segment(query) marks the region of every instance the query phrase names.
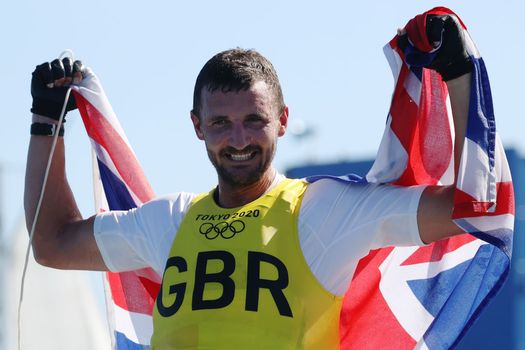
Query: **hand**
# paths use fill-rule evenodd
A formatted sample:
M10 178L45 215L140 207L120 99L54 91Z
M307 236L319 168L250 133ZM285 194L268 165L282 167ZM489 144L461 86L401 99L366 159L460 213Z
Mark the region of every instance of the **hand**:
M51 62L46 62L41 64L36 67L32 74L31 87L31 92L33 99L31 112L57 120L60 116L68 87L72 83L77 84L82 80L83 74L83 67L81 61L76 60L73 64L68 56L67 57L61 60L56 59ZM73 94L71 94L67 103L65 112L76 109L76 103Z
M447 15L428 15L426 21L426 33L430 44L436 47L440 45L435 57L428 67L437 71L442 76L444 81L452 80L472 71L472 62L466 50L466 46L463 28L455 16Z

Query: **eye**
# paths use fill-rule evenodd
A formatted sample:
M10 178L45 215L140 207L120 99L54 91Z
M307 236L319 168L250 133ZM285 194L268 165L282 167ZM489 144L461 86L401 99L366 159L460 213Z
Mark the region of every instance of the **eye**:
M267 120L261 116L259 115L254 114L246 117L245 122L250 125L259 126L263 126L267 124Z
M226 125L227 125L228 122L227 119L223 118L218 118L211 121L210 124L213 127L222 127Z

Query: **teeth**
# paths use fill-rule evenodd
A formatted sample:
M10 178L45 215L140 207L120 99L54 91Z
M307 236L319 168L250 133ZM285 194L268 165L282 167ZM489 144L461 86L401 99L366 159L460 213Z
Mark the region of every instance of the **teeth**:
M237 161L244 161L250 159L252 155L251 153L247 153L245 154L231 154L230 156L232 160Z

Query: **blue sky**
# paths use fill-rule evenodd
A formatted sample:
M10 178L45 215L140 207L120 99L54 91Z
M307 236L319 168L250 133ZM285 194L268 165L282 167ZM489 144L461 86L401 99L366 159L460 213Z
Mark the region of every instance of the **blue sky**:
M0 93L4 133L1 138L0 170L0 207L4 217L3 228L7 233L22 214L23 179L29 133L31 96L29 92L30 74L36 64L52 59L68 47L98 75L119 118L157 194L180 191L200 192L209 190L215 184L216 176L207 158L203 143L195 137L189 117L194 83L197 73L208 58L219 51L233 47L255 48L269 58L277 69L290 112L290 123L301 121L313 130L313 135L301 140L289 134L281 139L275 163L279 170L302 163L360 159L373 157L380 141L393 87L391 73L382 53L382 46L414 15L438 5L445 5L456 11L466 23L487 65L492 86L498 129L505 145L525 152L523 112L519 108L522 91L519 86L524 77L519 60L525 53L519 42L525 4L521 1L511 0L497 4L487 1L360 1L268 1L260 2L238 1L193 2L161 1L91 1L86 3L31 0L5 3L1 10L2 55L0 67ZM93 213L89 143L77 113L68 114L66 133L68 175L82 212L86 217Z

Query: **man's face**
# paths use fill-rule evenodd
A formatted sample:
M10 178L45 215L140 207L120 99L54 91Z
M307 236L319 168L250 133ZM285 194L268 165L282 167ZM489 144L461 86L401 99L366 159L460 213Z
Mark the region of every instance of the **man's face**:
M268 171L275 153L277 138L285 134L288 112L286 106L284 111L278 111L274 103L273 95L264 81L255 82L247 91L227 92L216 91L211 94L205 87L202 92L200 118L193 114L191 115L198 138L205 141L209 158L216 169L221 180L231 185L243 186L254 184L263 177L268 175Z

